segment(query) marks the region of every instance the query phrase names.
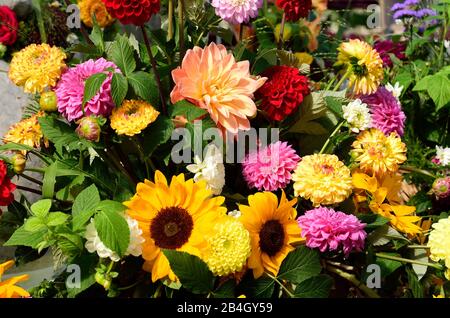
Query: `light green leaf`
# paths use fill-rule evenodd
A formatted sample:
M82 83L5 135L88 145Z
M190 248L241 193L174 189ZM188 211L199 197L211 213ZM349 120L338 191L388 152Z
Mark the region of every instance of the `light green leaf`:
M319 274L321 270L320 260L317 252L308 248L304 246L302 246L288 254L281 266L278 274L278 278L283 280L287 280L294 283L300 283L305 280Z
M185 117L188 121L192 121L208 113L207 112L207 111L185 100L182 100L178 102L169 107L169 117L173 118L174 117L178 115L181 115Z
M43 182L42 189L42 197L45 198L52 198L54 193L54 189L56 181L56 177L58 168L57 162L54 162L45 168L44 176L42 182Z
M40 230L45 228L45 224L43 219L36 217L29 217L24 224L24 229L29 232L36 232Z
M123 101L127 94L128 88L128 83L127 78L123 75L119 73L114 73L112 77L111 86L111 94L114 102L117 107L121 105Z
M127 222L123 216L115 211L111 210L102 210L104 209L98 211L94 218L95 226L99 236L101 240L105 245L107 247L118 254L119 256L123 256L127 250L129 244L130 238L130 231Z
M43 228L35 232L26 231L24 225L23 227L18 228L4 245L5 246L28 246L34 248L36 248L38 244L44 240L44 237L47 232L47 229Z
M436 106L436 110L439 110L445 106L450 103L450 81L448 77L447 70L444 70L433 75L426 76L419 81L413 89L415 91L419 91L426 90L428 94L434 102Z
M51 208L52 204L52 200L50 199L43 199L45 200L40 200L33 204L30 208L31 211L34 216L41 218L45 218L49 212Z
M66 214L61 212L53 212L49 214L46 221L47 226L56 226L64 224L68 220L69 216L69 215Z
M100 198L98 190L96 186L92 184L81 192L77 196L72 207L73 222L72 220L74 230L81 229L84 225L92 216L95 212L95 209L100 202Z

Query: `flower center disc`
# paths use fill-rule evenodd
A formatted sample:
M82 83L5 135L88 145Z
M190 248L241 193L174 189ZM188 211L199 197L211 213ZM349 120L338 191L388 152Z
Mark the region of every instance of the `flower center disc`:
M282 225L276 220L268 220L262 227L259 234L260 240L260 247L262 251L270 256L276 255L281 249L284 243L285 233Z
M155 245L161 248L176 249L184 245L189 239L193 229L193 220L190 214L185 209L178 207L168 207L160 210L156 216L152 221L150 226L151 238L155 241Z

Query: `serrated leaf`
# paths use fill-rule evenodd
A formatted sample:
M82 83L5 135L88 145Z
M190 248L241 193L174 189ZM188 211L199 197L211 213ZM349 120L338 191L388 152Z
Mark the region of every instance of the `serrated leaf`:
M396 270L402 266L402 263L398 261L377 257L376 259L376 263L380 266L382 277L386 277L393 273ZM401 257L401 255L396 253L386 253L388 252L384 253L391 256L400 257Z
M113 210L102 209L97 212L94 218L95 227L101 240L105 245L107 247L118 254L119 256L123 256L127 250L129 244L130 238L130 232L127 221L125 219L121 214Z
M295 297L302 298L327 298L329 294L331 288L333 284L333 280L330 276L326 275L319 275L308 279L299 284L296 288L294 292Z
M207 112L207 111L185 100L182 100L178 102L169 107L169 117L173 118L174 117L180 115L184 116L190 122L208 113Z
M214 291L212 294L214 298L231 298L235 297L235 287L236 285L234 280L231 279L227 281L215 290Z
M121 105L128 92L128 83L127 78L123 75L119 73L114 73L112 77L111 86L111 94L114 102L117 107Z
M57 243L58 247L62 250L62 252L68 256L73 256L80 253L83 249L83 242L80 236L75 234L67 233L61 233L58 235L58 239Z
M93 98L99 91L102 85L106 79L108 75L105 73L96 73L87 78L85 82L84 92L83 96L82 105L83 111L84 113L84 108L85 104Z
M28 246L34 248L36 248L39 243L43 241L44 236L47 232L47 229L43 228L35 232L30 232L24 229L24 225L15 231L8 241L3 244L5 246Z
M277 50L277 55L280 60L281 64L284 65L293 67L298 68L299 66L299 59L291 52L290 52L283 50Z
M103 38L103 32L101 28L99 26L96 19L95 14L92 17L93 26L90 36L89 34L89 38L99 51L100 52L104 52L105 46Z
M85 223L89 220L94 213L97 206L100 202L100 198L97 187L93 184L92 184L81 192L77 196L72 207L73 223L73 228L78 229L82 228Z
M96 280L95 279L95 268L98 261L98 257L94 254L85 254L79 257L73 261L73 264L77 264L79 267L81 276L80 279L80 283L77 287L73 288L75 286L68 285L69 281L70 280L66 281L66 286L68 293L68 298L73 298L80 293L84 291L90 287L95 284ZM71 272L68 273L71 274Z
M51 208L52 204L52 200L50 199L43 199L45 200L40 200L31 205L30 209L33 215L40 218L45 218L49 212Z
M159 105L159 92L156 85L154 78L148 73L142 71L138 71L131 74L127 77L129 83L136 95L137 95L154 106Z
M305 280L319 274L321 270L320 260L317 252L308 248L304 246L302 246L289 253L283 262L280 268L278 275L278 279L288 280L293 283L300 283Z
M260 277L259 279L253 279L253 275L251 272L243 282L239 284L239 287L242 288L242 292L249 298L269 298L273 296L274 290L275 282L272 278L265 276Z
M69 145L80 141L80 139L71 127L64 123L50 116L46 116L44 117L39 117L38 120L40 124L42 132L45 138L53 142L58 153L62 154L63 147L67 147Z
M171 137L174 127L172 120L163 115L159 115L155 122L150 125L145 131L143 147L144 149L144 153L147 158L150 157L157 147L167 142Z
M360 214L356 216L359 220L366 224L365 230L366 229L373 229L388 223L390 221L389 219L377 214Z
M340 117L338 118L342 118L343 114L342 105L342 101L335 97L331 96L328 96L324 97L327 107L337 115Z
M61 212L53 212L49 214L46 221L47 226L56 226L64 224L68 220L69 216L69 215L66 214Z
M134 71L136 67L136 63L133 52L134 52L133 48L125 35L118 35L115 40L109 48L107 54L109 59L117 65L124 75L128 77Z
M426 76L419 81L413 89L415 91L427 90L427 92L434 102L436 106L436 110L439 110L443 107L450 103L450 82L446 69L433 75Z

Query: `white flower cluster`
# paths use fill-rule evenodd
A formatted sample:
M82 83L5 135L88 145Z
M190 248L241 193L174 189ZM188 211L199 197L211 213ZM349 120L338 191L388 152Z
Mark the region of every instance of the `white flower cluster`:
M445 166L450 165L450 148L448 147L445 148L440 146L436 146L436 159L440 160L439 161L439 165Z
M371 117L367 103L363 103L360 99L356 99L347 105L342 106L343 114L344 119L346 120L350 127L351 131L358 133L361 131L368 129L371 125Z

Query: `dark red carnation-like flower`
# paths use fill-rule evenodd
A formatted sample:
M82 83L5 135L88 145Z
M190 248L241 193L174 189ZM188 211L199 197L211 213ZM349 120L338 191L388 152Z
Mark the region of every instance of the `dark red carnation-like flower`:
M286 66L272 66L261 75L268 78L264 85L256 92L256 97L262 100L260 107L268 114L269 118L276 121L280 121L284 119L289 115L296 111L306 95L310 94L310 90L308 84L308 78L300 74L297 68Z
M160 8L160 0L102 0L106 6L107 10L111 16L117 19L123 24L132 24L137 26L141 26L150 20L151 16L159 12Z
M0 161L0 206L6 206L13 202L14 198L13 194L12 192L16 189L16 185L12 183L8 176L7 175L7 167L5 163L1 160Z
M17 38L18 23L17 18L15 12L6 6L0 6L0 43L6 46L10 46L10 45L14 44Z
M405 52L406 48L406 44L399 42L394 42L391 40L383 40L381 41L377 41L374 45L374 49L379 53L385 67L392 67L393 63L389 54L394 54L398 59L402 60L406 58Z
M296 21L302 18L306 18L311 10L312 8L312 0L276 0L276 4L279 8L284 10L286 17L286 21Z

